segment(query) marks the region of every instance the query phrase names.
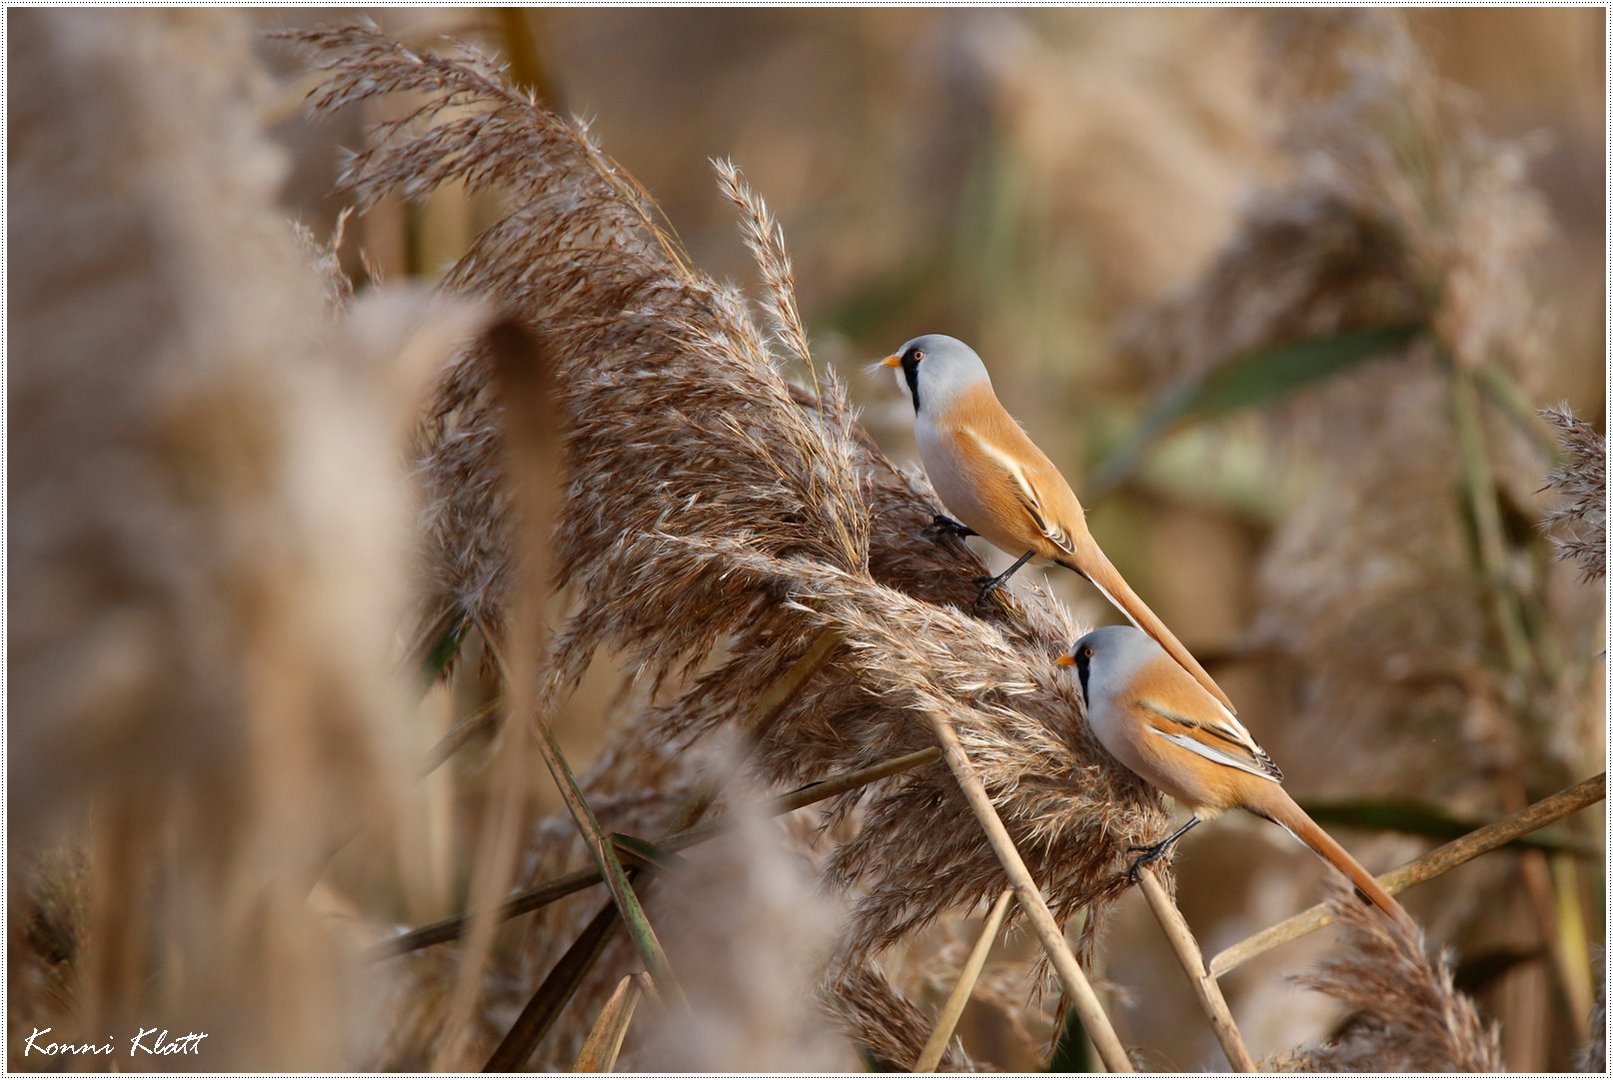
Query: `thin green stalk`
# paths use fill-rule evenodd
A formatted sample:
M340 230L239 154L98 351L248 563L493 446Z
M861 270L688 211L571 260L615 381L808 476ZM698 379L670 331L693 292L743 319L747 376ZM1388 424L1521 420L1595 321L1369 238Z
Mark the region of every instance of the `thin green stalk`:
M1496 484L1488 455L1473 378L1452 362L1448 367L1453 422L1456 430L1461 470L1474 523L1481 576L1494 624L1513 675L1525 678L1533 669L1533 662L1521 613L1507 579L1505 538L1497 498Z
M1488 363L1478 365L1473 371L1474 382L1479 392L1524 435L1546 462L1555 465L1561 462L1563 454L1561 445L1548 425L1544 423L1535 407L1526 401L1515 381L1498 365Z
M939 748L929 747L900 757L804 786L772 802L770 813L780 815L826 800L890 776L939 760ZM518 893L495 911L494 921L503 921L539 909L602 881L598 869L582 869ZM367 960L375 962L460 938L473 916L463 912L391 938L370 949ZM732 830L727 818L670 833L654 842L655 846L669 852L680 851Z
M644 911L613 845L601 828L545 719L540 716L535 719L539 730L539 749L579 830L583 835L631 938L645 962L658 991L678 1006L686 1006L686 1000L673 974L657 936Z
M560 1009L572 995L601 952L620 914L631 930L634 924L613 888L612 900L597 912L586 929L536 991L495 1055L495 1060L525 1063ZM825 663L841 641L838 633L823 629L787 673L766 691L743 727L755 741L760 739L806 680ZM596 867L609 883L611 865L628 887L621 891L634 907L638 902L629 882L640 874L643 888L653 882L653 870L645 868L623 873L614 844L603 841L595 820L590 842L596 852ZM677 818L679 829L694 825L710 806L715 793L703 792L691 799ZM651 975L655 987L686 1006L686 1000L674 983L660 980L652 964ZM592 817L562 756L558 761L583 811ZM646 920L641 922L642 929L654 934ZM567 785L561 784L562 795L568 793Z

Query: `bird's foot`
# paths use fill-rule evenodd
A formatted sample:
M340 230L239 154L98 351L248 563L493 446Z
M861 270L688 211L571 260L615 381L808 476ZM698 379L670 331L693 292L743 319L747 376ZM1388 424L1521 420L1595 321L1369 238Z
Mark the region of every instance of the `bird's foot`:
M1142 868L1152 864L1165 856L1178 839L1178 835L1173 835L1153 845L1134 845L1127 848L1128 852L1142 852L1131 863L1128 869L1128 878L1134 884L1138 882Z
M932 523L925 531L937 539L948 536L963 538L979 535L974 531L962 523L943 514L938 513L933 516Z
M972 583L980 587L980 591L974 603L974 607L977 612L983 609L991 595L1000 587L1003 581L1003 576L980 575L972 579Z
M1129 847L1127 851L1142 852L1132 863L1128 872L1129 879L1134 883L1138 882L1139 873L1142 868L1160 859L1188 832L1202 822L1196 813L1179 828L1160 841L1152 845L1134 845Z

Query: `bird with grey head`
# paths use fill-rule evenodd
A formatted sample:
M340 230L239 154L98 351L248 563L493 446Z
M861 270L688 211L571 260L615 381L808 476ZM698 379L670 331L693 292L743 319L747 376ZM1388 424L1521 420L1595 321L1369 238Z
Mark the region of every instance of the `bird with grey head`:
M1156 640L1229 710L1233 704L1203 667L1127 583L1096 543L1086 524L1085 511L1067 481L998 400L983 359L963 341L945 335L929 334L911 339L884 360L913 401L915 439L927 476L951 516L937 515L935 523L958 536L978 535L1017 561L1000 575L980 578L976 609L1028 561L1055 564L1072 570L1091 583L1134 624Z
M1083 635L1056 663L1074 667L1083 693L1088 728L1106 750L1126 768L1192 812L1187 822L1158 843L1131 849L1140 853L1130 867L1133 877L1149 863L1163 856L1187 831L1229 809L1241 808L1279 825L1353 882L1359 895L1392 919L1410 921L1401 907L1361 865L1302 810L1282 788L1283 774L1240 721L1148 636L1131 626L1108 626Z

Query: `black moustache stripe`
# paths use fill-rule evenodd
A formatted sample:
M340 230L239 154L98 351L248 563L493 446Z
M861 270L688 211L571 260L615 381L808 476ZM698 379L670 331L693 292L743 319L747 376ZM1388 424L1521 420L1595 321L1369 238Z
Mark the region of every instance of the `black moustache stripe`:
M918 369L919 361L914 358L912 349L901 357L901 367L913 401L915 413L919 412L920 398L918 386Z

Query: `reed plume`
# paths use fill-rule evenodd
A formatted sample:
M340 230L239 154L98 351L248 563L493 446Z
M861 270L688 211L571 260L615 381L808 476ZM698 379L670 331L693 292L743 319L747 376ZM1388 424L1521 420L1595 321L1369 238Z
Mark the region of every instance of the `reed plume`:
M1546 476L1546 486L1558 492L1561 503L1546 513L1542 526L1549 533L1559 560L1572 560L1580 567L1583 580L1600 580L1606 576L1606 440L1591 424L1579 418L1566 405L1543 411L1542 415L1558 430L1565 456L1563 462Z
M1282 179L1250 199L1232 238L1200 277L1133 317L1122 336L1125 350L1171 373L1203 369L1263 346L1368 325L1426 321L1460 364L1477 366L1495 357L1520 370L1536 344L1538 307L1516 281L1517 268L1527 264L1550 224L1543 202L1524 180L1529 145L1486 136L1476 124L1469 103L1438 77L1400 15L1376 10L1274 15L1262 17L1267 60L1260 68L1266 94L1290 103L1274 141L1286 167Z
M1320 1047L1303 1049L1281 1063L1284 1071L1345 1072L1503 1072L1497 1025L1484 1023L1469 999L1454 988L1450 956L1429 959L1422 934L1414 928L1374 917L1366 907L1347 897L1333 902L1334 911L1345 931L1343 954L1298 981L1308 988L1327 994L1352 1010L1341 1031Z
M548 661L547 693L565 693L601 646L620 650L630 670L673 692L626 721L637 746L679 745L739 723L817 634L834 633L844 642L759 738L758 760L772 783L797 783L929 745L926 713L952 720L1057 914L1104 907L1125 889L1124 848L1163 834L1159 800L1104 755L1082 728L1078 691L1050 662L1077 631L1065 612L1032 587L988 619L966 614L980 563L965 547L924 535L938 504L924 482L897 472L855 425L837 378L811 369L776 225L730 167L718 168L767 283L774 336L809 369L819 393L789 385L741 296L694 271L643 193L586 136L503 83L487 59L466 48L445 56L401 47L366 25L297 34L330 73L314 104L326 111L399 90L423 94L426 101L346 164L341 176L362 207L392 193L417 198L448 178L507 191L511 208L447 275L447 289L494 300L552 341L566 419L567 498L558 538L557 583L569 589L573 606ZM862 830L827 857L827 878L855 897L837 961L849 970L946 911L999 893L1003 875L950 777L936 766L881 785L861 814ZM456 360L438 386L417 446L434 595L418 624L439 627L443 610L499 633L510 598L505 514L485 356L472 349ZM623 972L599 965L599 985L613 985Z
M825 989L826 1009L835 1014L879 1070L886 1071L910 1071L929 1032L930 1024L916 1005L894 986L877 966L865 965L842 969ZM936 1071L976 1071L972 1062L958 1051L955 1044L949 1045Z

